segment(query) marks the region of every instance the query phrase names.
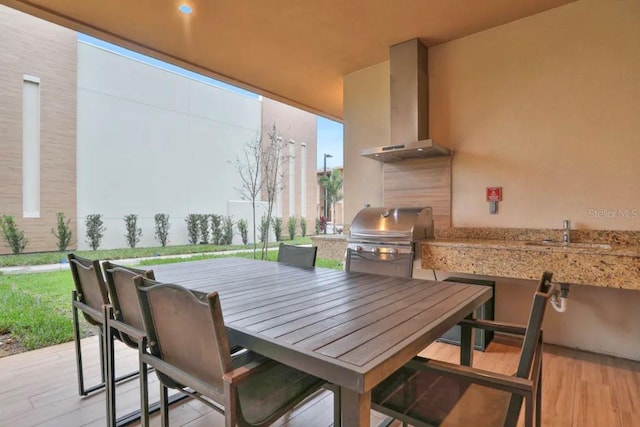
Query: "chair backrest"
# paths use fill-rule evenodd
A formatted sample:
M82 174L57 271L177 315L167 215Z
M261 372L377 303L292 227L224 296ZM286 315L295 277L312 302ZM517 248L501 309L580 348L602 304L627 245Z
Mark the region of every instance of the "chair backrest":
M534 295L529 318L522 346L521 355L515 376L522 378L529 378L541 335L542 324L547 305L553 291L553 286L551 283L552 273L548 272L544 272ZM519 414L523 399L522 396L513 394L510 399L505 419L504 426L509 427L516 426L518 421Z
M231 369L230 350L218 295L215 292L206 296L208 303L200 299L189 290L174 284L162 284L138 275L134 280L142 313L143 322L151 354L189 375L213 387L218 393L223 394L223 374ZM169 387L175 388L181 386L172 379L158 372L161 381Z
M102 310L102 306L109 303L109 298L102 271L98 260L92 260L80 257L72 253L68 255L68 259L79 301L101 314ZM83 314L86 320L91 324L96 325L102 323L100 314L96 315L92 315L83 310Z
M542 324L548 301L551 296L554 287L551 283L552 273L548 272L544 272L534 295L529 318L523 342L520 359L516 373L516 376L523 378L528 378L533 362L538 341L540 337L542 328Z
M102 266L106 279L106 283L116 319L144 333L144 327L136 290L133 280L134 277L139 275L147 278L153 280L155 279L153 271L121 266L104 260ZM120 339L127 345L135 348L138 345L136 340L121 332L119 332Z
M377 254L358 251L348 248L346 253L345 266L345 271L350 272L357 272L397 277L411 278L413 269L414 255L413 250L409 253L398 256L394 254Z
M280 242L277 260L279 262L302 267L314 267L316 262L317 248L316 246L307 247L288 245Z

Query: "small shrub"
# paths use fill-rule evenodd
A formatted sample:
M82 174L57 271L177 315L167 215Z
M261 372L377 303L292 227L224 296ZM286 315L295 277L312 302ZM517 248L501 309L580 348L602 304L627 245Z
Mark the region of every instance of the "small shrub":
M233 216L225 216L222 221L222 231L221 244L226 245L231 245L233 240L234 231L233 230L234 223L232 217Z
M259 239L261 243L264 243L269 232L270 225L269 220L266 216L262 216L261 219L259 230Z
M65 219L65 214L59 211L56 215L57 221L57 228L55 231L52 227L51 232L57 239L57 247L60 252L64 252L68 248L71 243L72 236L72 232L69 226L71 219Z
M283 223L282 218L278 217L275 217L272 219L274 232L276 241L281 241L282 229Z
M85 219L87 243L90 245L93 250L97 250L99 247L105 231L106 231L106 227L104 227L102 219L102 215L98 214L89 214Z
M199 220L200 216L196 214L188 214L185 220L187 227L187 231L189 244L197 244L200 233L199 230Z
M155 227L155 237L160 243L162 247L165 247L167 242L169 229L170 229L169 216L168 214L163 214L162 213L154 215Z
M248 224L247 220L243 219L239 219L237 223L237 227L239 231L243 244L246 245L248 244Z
M198 216L199 227L200 233L200 243L205 244L209 244L209 215L203 214Z
M315 233L316 235L320 234L321 224L321 222L319 218L316 218L315 221Z
M223 216L214 214L211 216L212 232L213 238L212 242L214 245L218 245L222 244L223 235L222 226Z
M288 229L290 240L292 240L295 238L297 223L297 218L293 216L290 216L288 220Z
M300 220L299 218L301 233L302 237L306 237L307 233L307 221L304 217L300 217Z
M5 246L11 249L13 254L20 254L26 247L28 243L28 239L26 238L23 230L20 230L15 222L14 217L10 215L7 215L0 217L0 223L2 238L5 242Z
M127 243L130 248L135 248L140 239L142 235L142 229L137 227L137 222L138 214L128 214L123 219L126 225L126 232L125 236Z

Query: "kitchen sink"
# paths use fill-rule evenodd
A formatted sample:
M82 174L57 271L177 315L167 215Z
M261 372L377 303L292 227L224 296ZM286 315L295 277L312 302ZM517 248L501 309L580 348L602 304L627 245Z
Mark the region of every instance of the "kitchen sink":
M581 249L594 249L609 250L611 249L611 245L603 243L573 242L567 243L558 241L542 240L544 241L535 241L525 242L526 246L553 247L561 247Z

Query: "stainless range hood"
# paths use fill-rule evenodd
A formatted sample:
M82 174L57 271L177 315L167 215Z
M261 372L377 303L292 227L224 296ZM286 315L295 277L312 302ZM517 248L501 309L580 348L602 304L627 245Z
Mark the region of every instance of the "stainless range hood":
M408 159L450 155L450 150L433 142L429 137L429 113L428 50L419 39L414 39L390 47L390 118L391 144L387 146L368 148L360 151L360 155L386 163Z
M360 151L360 155L366 157L386 163L410 159L442 156L446 156L450 155L450 150L433 142L430 138L412 143L386 146L364 149Z

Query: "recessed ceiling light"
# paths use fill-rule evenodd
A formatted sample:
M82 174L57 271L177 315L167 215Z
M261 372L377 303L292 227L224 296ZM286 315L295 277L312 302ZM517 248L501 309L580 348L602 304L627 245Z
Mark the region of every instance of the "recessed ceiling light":
M194 11L192 9L189 5L183 4L178 7L178 9L179 11L184 14L190 14Z

